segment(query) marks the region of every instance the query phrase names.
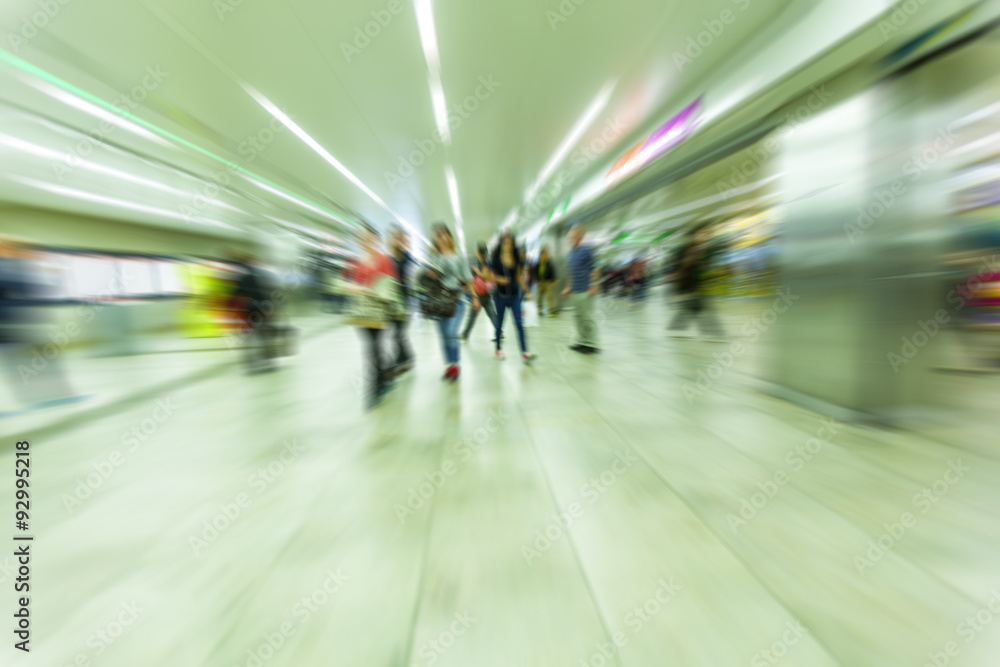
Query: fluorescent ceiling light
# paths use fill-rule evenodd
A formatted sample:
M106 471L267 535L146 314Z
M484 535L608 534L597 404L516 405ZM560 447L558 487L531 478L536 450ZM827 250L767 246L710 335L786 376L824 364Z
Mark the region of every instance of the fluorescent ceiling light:
M0 48L0 62L5 62L18 69L37 77L109 111L125 118L140 126L161 136L177 145L209 158L226 166L261 187L265 187L262 183L267 182L271 187L269 191L276 192L283 189L280 185L271 183L262 177L194 143L125 111L121 110L107 102L59 78ZM317 211L343 224L352 224L348 220L336 215L330 211L316 207L304 198L287 191L282 196L298 204Z
M451 143L446 100L441 79L441 64L437 41L434 18L431 0L414 0L414 4L421 43L428 69L428 78L434 115L438 131L446 145Z
M245 86L249 94L267 111L295 134L319 155L381 206L388 209L387 205L356 176L288 116L261 93L249 86Z
M464 226L457 181L452 165L448 164L445 169L448 188L452 207L456 222L456 226L460 245L464 253L465 243Z
M395 219L419 236L419 233L389 207L379 196L295 122L264 95L248 84L242 85L247 93L275 118L296 135L314 151L330 164L370 198L385 210Z
M41 190L63 196L108 205L115 207L143 212L175 219L188 220L186 216L174 211L153 207L70 188L15 175L8 175L7 179L16 182ZM197 221L207 225L215 226L234 230L238 230L238 228L223 222L199 217Z
M995 102L969 114L952 123L952 128L961 128L987 118L991 118L1000 112L1000 102Z
M177 147L154 133L128 120L120 115L104 109L87 101L82 98L36 78L24 76L26 83L47 95L67 105L75 108L95 117L115 125L135 134L172 148Z
M576 123L551 156L532 185L525 193L525 200L529 201L534 197L554 171L562 162L607 105L617 82L608 82L596 95Z
M130 173L109 167L90 161L81 160L78 167L85 170L110 176L116 179L127 181L174 195L190 195L191 193L167 186L157 181L136 176ZM66 154L6 135L0 134L0 143L37 156L56 161L64 161ZM211 204L240 213L245 212L222 201L212 200Z

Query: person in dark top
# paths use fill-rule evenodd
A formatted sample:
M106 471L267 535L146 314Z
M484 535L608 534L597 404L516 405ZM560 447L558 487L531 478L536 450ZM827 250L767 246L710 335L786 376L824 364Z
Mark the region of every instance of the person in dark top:
M476 258L470 265L474 276L474 284L480 303L495 331L496 313L493 302L494 285L490 282L489 263L487 259L487 247L485 243L481 242L477 245ZM461 336L462 341L467 341L480 310L471 308L467 323Z
M590 243L585 242L585 229L580 222L570 229L571 248L567 256L567 283L562 293L562 300L568 300L574 311L575 326L579 342L569 348L582 354L599 354L597 343L597 329L593 314L595 298L598 294L604 281L604 273L598 264L594 248Z
M556 284L558 277L548 247L546 246L541 249L538 260L535 264L532 272L534 279L538 286L538 300L539 312L547 302L549 316L554 318L558 313L558 307L556 299Z
M417 264L409 251L409 238L406 231L399 225L393 227L390 243L390 258L394 264L396 277L400 291L402 307L391 323L395 350L395 358L391 361L392 367L388 372L390 377L395 377L412 369L414 364L414 355L408 337L410 292L409 279L412 268Z
M669 327L672 332L687 329L692 319L697 319L702 334L722 338L724 333L718 317L712 308L705 290L705 277L711 265L712 248L710 242L711 227L705 226L694 232L689 240L681 246L676 255L673 266L673 275L675 290L679 301L678 310Z
M518 334L523 360L530 361L536 356L528 351L521 310L522 300L530 300L530 292L526 284L526 268L523 257L516 246L514 238L508 231L501 236L499 245L490 265L491 281L496 283L495 299L496 303L496 348L495 355L499 360L504 358L501 347L503 322L506 310L512 310Z
M246 371L251 374L274 369L272 347L275 342L275 325L276 305L271 297L271 285L264 269L257 260L247 253L238 253L235 258L239 273L233 295L239 305L244 333L246 337L245 354Z

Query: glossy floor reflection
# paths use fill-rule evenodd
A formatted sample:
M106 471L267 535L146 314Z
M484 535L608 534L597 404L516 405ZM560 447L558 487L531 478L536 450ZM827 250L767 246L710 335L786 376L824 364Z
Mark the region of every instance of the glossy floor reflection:
M656 299L641 307L608 300L600 310L602 355L580 356L566 350L571 317L545 318L528 335L537 361L495 360L482 322L463 348L463 376L457 385L444 384L436 334L426 323L413 327L419 365L374 413L361 412L359 339L353 330L339 327L305 342L299 356L280 372L249 378L231 370L34 442L33 653L5 658L2 664L188 666L552 666L925 665L993 666L1000 648L1000 574L996 443L862 429L757 393L740 374L758 362L754 349L701 396L685 392L720 346L664 336L669 314ZM0 559L3 588L10 591L13 558ZM12 451L6 450L3 469L12 470Z

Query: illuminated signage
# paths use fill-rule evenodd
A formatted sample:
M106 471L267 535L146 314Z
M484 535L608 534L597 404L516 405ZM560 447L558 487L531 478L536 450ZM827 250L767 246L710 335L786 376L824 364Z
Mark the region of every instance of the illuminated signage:
M675 147L691 134L697 125L697 120L702 104L702 98L700 97L656 130L645 140L636 145L616 161L606 177L606 181L610 183L638 170Z

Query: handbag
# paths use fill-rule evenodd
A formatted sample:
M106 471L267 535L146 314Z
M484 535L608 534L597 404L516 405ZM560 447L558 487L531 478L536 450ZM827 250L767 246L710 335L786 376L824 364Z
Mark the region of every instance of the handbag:
M539 315L538 308L533 303L523 299L521 306L522 310L522 321L524 327L539 327Z
M388 327L388 322L393 317L397 291L393 280L390 276L382 275L375 285L373 294L354 295L352 301L347 320L349 325L372 329L384 329Z
M479 276L474 277L474 287L477 295L481 297L489 294L492 292L494 285L493 283L485 280Z
M424 272L421 276L419 282L421 297L421 310L428 317L438 319L447 319L454 315L461 290L452 290L444 287L439 278L432 277L430 272Z

